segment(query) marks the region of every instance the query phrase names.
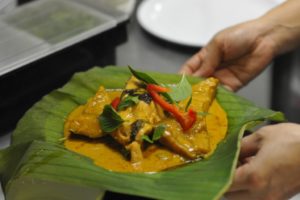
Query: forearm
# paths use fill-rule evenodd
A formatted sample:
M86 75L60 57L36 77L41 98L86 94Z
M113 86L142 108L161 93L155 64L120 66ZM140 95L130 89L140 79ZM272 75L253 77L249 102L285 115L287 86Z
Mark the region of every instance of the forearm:
M270 33L271 38L274 40L277 45L278 51L277 49L276 55L281 54L287 52L296 48L300 46L300 0L288 0L279 6L273 9L258 19L266 23L270 23L274 25L273 29Z

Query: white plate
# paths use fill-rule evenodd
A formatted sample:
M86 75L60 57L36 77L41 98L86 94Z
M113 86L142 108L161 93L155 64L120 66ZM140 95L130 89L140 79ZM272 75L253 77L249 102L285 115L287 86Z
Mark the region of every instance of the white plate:
M283 1L284 0L144 0L139 6L137 12L137 18L139 23L145 30L162 39L172 42L184 45L197 47L202 46L207 43L214 34L224 28L244 21L258 17Z

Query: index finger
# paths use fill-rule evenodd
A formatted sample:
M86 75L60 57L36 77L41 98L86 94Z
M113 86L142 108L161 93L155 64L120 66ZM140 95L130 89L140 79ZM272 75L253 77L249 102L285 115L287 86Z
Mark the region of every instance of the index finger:
M247 157L253 156L257 153L261 146L262 137L256 132L253 133L243 138L241 142L241 146L239 158L242 159L246 158Z
M192 75L197 69L201 67L202 59L201 50L195 54L183 64L181 68L179 73L184 73L188 75Z

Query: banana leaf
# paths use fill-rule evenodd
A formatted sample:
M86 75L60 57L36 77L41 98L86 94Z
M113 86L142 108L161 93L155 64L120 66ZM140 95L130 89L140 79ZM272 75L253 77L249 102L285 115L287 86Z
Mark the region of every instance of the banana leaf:
M10 147L0 152L0 177L5 195L8 200L20 199L24 200L41 199L102 199L106 191L155 199L170 199L174 200L187 199L208 200L221 198L230 185L237 162L240 145L240 140L245 130L267 120L278 121L283 121L284 117L282 113L263 108L259 108L249 101L221 87L217 91L217 99L228 115L229 128L226 138L221 142L213 155L207 159L195 162L178 168L156 173L127 173L113 172L94 165L92 161L88 158L65 149L62 141L64 121L70 112L77 106L86 102L88 98L94 95L100 84L108 88L122 88L130 75L128 68L111 66L103 68L96 67L88 71L75 74L71 80L63 87L52 92L32 107L19 122L12 136L12 142ZM148 73L159 82L164 84L177 83L181 80L181 76L173 74L165 74L150 72ZM193 77L187 79L192 83L196 83L200 79Z

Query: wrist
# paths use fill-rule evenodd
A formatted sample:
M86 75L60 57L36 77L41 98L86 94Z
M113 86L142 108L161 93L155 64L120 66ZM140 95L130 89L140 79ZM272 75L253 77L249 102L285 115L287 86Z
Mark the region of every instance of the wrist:
M275 56L280 55L295 49L300 46L300 26L292 26L282 23L281 23L275 19L269 18L263 18L261 19L265 22L263 23L268 23L271 27L268 33L268 37L273 41L275 48Z
M299 0L289 0L273 9L258 19L267 26L269 25L271 28L269 35L276 45L278 49L276 54L282 54L292 50L300 46L300 14L299 9L300 11L300 5Z

